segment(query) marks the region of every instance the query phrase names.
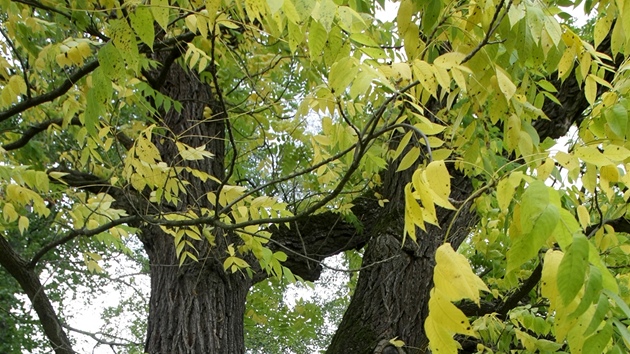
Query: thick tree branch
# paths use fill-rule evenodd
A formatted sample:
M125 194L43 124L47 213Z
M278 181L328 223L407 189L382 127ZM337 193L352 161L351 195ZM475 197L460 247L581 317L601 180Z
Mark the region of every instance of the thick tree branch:
M10 143L3 145L2 144L2 148L7 151L18 149L24 146L35 136L41 132L46 130L49 126L54 125L60 125L63 123L63 119L59 119L49 120L31 126L25 130L22 134L20 138ZM81 125L81 121L77 118L73 118L70 122L71 125Z
M65 332L57 315L39 280L38 276L32 268L28 268L27 263L10 245L4 237L0 237L0 265L6 269L19 284L29 298L39 318L45 334L50 342L55 353L60 354L75 354L71 343Z
M11 0L12 2L21 3L28 6L39 9L52 12L52 13L56 13L64 17L69 20L73 20L72 19L71 15L60 10L43 4L37 1L27 0Z
M286 247L292 251L288 253L288 259L284 263L293 273L307 280L313 281L318 279L322 270L321 261L330 256L349 250L362 248L368 241L368 235L358 231L356 226L349 223L338 213L327 212L319 214L305 216L291 223L291 230L283 225L273 229L273 239L277 240L280 245L272 245L273 250L282 250ZM368 212L358 210L354 213L360 217L370 215ZM370 220L360 220L360 222L370 223Z
M493 313L497 313L499 318L505 319L509 311L514 308L517 307L521 300L525 298L533 288L537 285L541 278L542 272L542 263L539 263L528 278L509 296L502 302L481 302L481 306L478 306L474 303L470 301L464 301L456 306L467 316L481 316Z
M58 87L44 94L30 98L16 104L5 110L0 112L0 122L4 121L15 115L23 112L29 109L44 103L49 102L63 95L77 82L96 69L99 65L99 61L95 59L75 71ZM166 48L172 45L180 44L182 42L187 42L191 40L195 37L195 33L187 32L181 35L155 44L154 50ZM142 53L146 52L151 49L143 43L138 50Z
M49 102L65 94L75 83L96 69L99 65L98 60L93 60L77 70L72 74L59 86L55 89L44 94L30 98L16 104L0 113L0 122L4 121L15 115L23 112L31 108L47 102Z
M60 119L53 119L38 123L27 128L22 134L19 139L1 146L0 147L6 151L16 150L26 145L33 138L38 134L48 129L52 125L56 125L61 126L63 123L63 119L59 118ZM121 131L116 131L114 133L118 141L128 150L133 146L133 140ZM76 117L70 120L69 124L80 126L82 124L79 118Z

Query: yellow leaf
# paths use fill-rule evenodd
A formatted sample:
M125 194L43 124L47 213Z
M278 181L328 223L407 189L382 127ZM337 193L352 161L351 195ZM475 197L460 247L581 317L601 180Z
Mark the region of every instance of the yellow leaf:
M615 183L619 181L619 171L616 165L605 165L607 166L602 166L600 169L600 178L607 181L611 183Z
M206 148L205 144L200 146L196 148L193 148L185 144L176 141L176 145L182 159L189 161L194 160L201 160L205 158L210 158L215 155L209 152L204 149Z
M10 87L15 96L21 95L22 94L26 94L27 87L25 82L22 76L17 75L13 75L9 80L8 86Z
M399 172L399 171L403 171L411 167L418 159L420 155L420 149L417 147L412 147L409 151L403 158L400 163L396 171Z
M395 337L391 339L390 338L389 343L398 348L402 348L405 344L404 341L401 340L396 337Z
M570 73L574 63L575 57L574 50L566 50L563 54L559 63L558 64L558 75L561 79L565 79L568 74Z
M538 179L542 180L546 180L552 172L555 165L554 161L550 158L547 158L544 163L537 168L537 175Z
M435 257L436 263L434 274L434 284L436 290L437 288L447 301L457 301L465 298L473 300L476 304L480 303L479 290L490 291L479 277L473 273L472 269L465 256L454 251L449 243L445 243L437 249Z
M496 71L497 81L500 89L505 96L506 100L510 100L516 91L516 86L512 81L509 76L504 70L497 66Z
M587 227L590 223L590 217L589 213L587 209L584 205L579 205L577 208L578 219L579 219L580 224L585 231Z
M313 10L311 15L313 19L319 22L326 30L326 32L330 32L336 13L338 5L331 0L322 0L317 4L320 6L315 6Z
M424 208L423 211L423 218L428 222L435 225L439 225L438 224L437 216L435 208L435 203L431 193L426 185L422 179L422 174L421 170L416 170L412 177L412 182L414 187L422 202Z
M466 78L464 74L462 73L458 67L453 67L451 70L451 74L458 87L463 93L467 92L466 82Z
M518 146L520 131L521 133L521 120L515 113L509 116L505 125L505 133L504 135L505 145L508 151L512 151Z
M450 195L450 175L445 165L444 161L433 161L428 165L423 173L429 188L434 198L434 202L441 207L454 210L456 208L450 203L448 199Z
M151 11L153 15L155 20L163 29L167 28L169 21L169 4L168 0L151 0Z
M590 104L594 104L597 94L597 85L596 81L593 76L593 75L590 74L586 77L584 89L586 98L587 100Z
M468 320L462 311L456 307L453 303L443 296L444 294L437 289L432 289L431 296L429 303L429 310L430 316L435 316L439 321L443 329L451 333L459 333L471 336L476 337L475 333L472 329Z
M630 156L630 150L629 150L623 146L613 145L609 145L604 147L604 155L614 163L619 163L629 158Z
M550 300L550 309L553 310L560 303L559 298L559 292L557 286L557 278L558 268L563 257L563 252L549 249L545 255L543 265L541 280L542 281L541 290L542 295Z
M91 49L88 43L86 42L80 42L76 47L80 55L84 58L88 58L91 54Z
M29 219L24 216L20 216L19 219L18 223L18 227L20 232L20 234L24 234L24 232L27 228L28 230L29 223Z
M398 10L397 17L397 23L400 35L403 35L412 22L411 20L414 10L414 6L412 0L403 0L400 5Z
M6 222L12 222L18 219L18 214L15 210L14 206L10 203L6 203L3 208L3 217Z
M186 25L191 32L196 33L197 31L197 17L193 14L186 16L185 21Z
M457 52L450 52L440 56L433 61L434 65L445 69L451 69L454 65L459 65L464 58L465 58L466 54Z
M433 353L456 353L460 344L453 339L453 335L459 333L474 337L478 337L472 329L468 320L461 310L456 307L453 303L443 296L442 292L435 288L431 292L431 296L428 304L429 310L429 315L426 320L424 326L426 334L429 340L429 346Z
M569 170L570 171L576 169L574 168L579 168L579 162L575 156L568 154L564 152L558 152L554 155L554 159L563 167Z
M444 329L439 321L434 319L430 313L424 326L427 337L429 340L429 347L433 352L448 353L457 353L460 346L452 337L452 335ZM431 306L431 299L429 302L429 306Z
M502 179L498 184L496 191L497 199L499 206L501 210L506 211L510 205L517 187L520 185L522 176L518 174L514 173L507 178Z
M597 48L597 47L606 37L610 32L610 26L612 23L610 16L601 16L595 23L595 27L593 30L593 36L594 42L593 47Z
M405 216L415 224L423 230L425 230L424 223L424 214L422 209L419 205L414 197L411 191L411 185L407 184L405 188ZM416 239L412 237L412 239Z
M398 158L401 154L403 151L405 147L407 147L410 140L412 136L413 132L409 130L403 137L400 141L398 146L392 157L394 160Z
M590 145L592 146L586 146L580 147L575 150L575 155L579 158L585 162L592 164L599 167L611 164L611 161L603 154L599 150L597 146Z

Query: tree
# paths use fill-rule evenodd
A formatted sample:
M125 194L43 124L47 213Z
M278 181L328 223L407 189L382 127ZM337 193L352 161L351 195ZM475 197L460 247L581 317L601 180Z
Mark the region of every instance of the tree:
M145 353L244 353L243 326L247 293L253 285L271 277L282 282L318 279L323 259L347 251L364 249L358 283L327 353L456 352L530 351L619 352L628 351L628 224L626 217L629 151L627 52L630 47L627 9L623 2L585 2L586 13L596 8L597 18L591 34L582 34L558 21L568 16L559 6L577 6L580 2L402 0L394 22L381 22L375 14L385 1L220 0L82 1L1 0L0 114L2 237L0 241L0 264L30 299L51 349L60 354L74 352L62 317L41 277L54 259L83 259L87 270L98 273L106 252L132 252L128 243L137 236L148 257L151 284ZM568 152L554 152L552 146L574 123L580 128Z

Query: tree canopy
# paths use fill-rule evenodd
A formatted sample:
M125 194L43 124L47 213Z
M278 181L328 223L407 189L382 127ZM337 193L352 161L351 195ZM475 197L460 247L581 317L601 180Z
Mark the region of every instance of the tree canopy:
M115 322L108 322L106 336L91 335L116 352L179 353L244 353L244 328L254 338L247 345L271 346L264 337L285 336L284 344L259 350L306 352L321 348L330 353L522 352L621 353L630 351L630 226L627 205L630 195L629 91L630 1L559 0L401 0L394 21L379 19L385 0L0 0L0 265L0 336L13 337L6 351L76 352L67 331L84 332L66 324L67 291L82 285L98 293L107 284L134 285L116 275L114 264L151 274L150 299L140 290L104 315L111 321L127 310L142 317L132 319L123 341ZM283 307L281 295L287 284L319 279L325 258L344 253L353 279L337 303ZM584 28L575 28L566 8L579 6L594 19ZM348 302L348 307L329 345L319 338ZM302 326L269 320L279 311L302 322ZM569 141L560 152L555 140L571 132ZM296 332L312 340L301 346Z

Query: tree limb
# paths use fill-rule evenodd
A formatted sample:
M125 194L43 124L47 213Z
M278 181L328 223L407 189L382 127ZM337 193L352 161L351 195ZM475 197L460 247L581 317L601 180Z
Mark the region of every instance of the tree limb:
M26 130L22 134L20 138L10 143L2 145L2 148L7 151L18 149L24 146L35 136L41 132L46 130L49 126L54 125L59 125L63 124L63 119L59 118L42 122L31 126ZM70 123L72 125L81 125L81 121L77 118L73 118Z
M138 343L122 338L127 341L127 343L117 342L108 340L101 338L95 333L84 331L70 326L66 324L61 325L67 329L71 331L85 335L95 340L98 344L102 345L117 346L122 346L124 347L134 345L139 346L143 344ZM103 335L108 336L107 334L97 333Z
M56 354L75 354L71 343L64 330L58 316L44 290L38 276L32 268L28 268L27 263L10 245L5 237L0 237L0 265L5 268L18 283L29 298L39 318L46 337L50 342Z
M23 112L31 108L47 102L49 102L65 94L75 83L96 69L99 65L98 60L93 60L77 70L73 73L57 88L44 94L30 98L16 104L5 110L0 112L0 122L4 121L15 115Z
M456 306L467 316L482 316L493 313L497 313L499 318L505 319L509 311L517 306L522 299L526 297L533 288L537 285L541 278L542 272L542 263L539 263L528 278L522 283L520 287L516 290L502 302L481 302L481 306L478 306L474 303L470 301L464 301Z

